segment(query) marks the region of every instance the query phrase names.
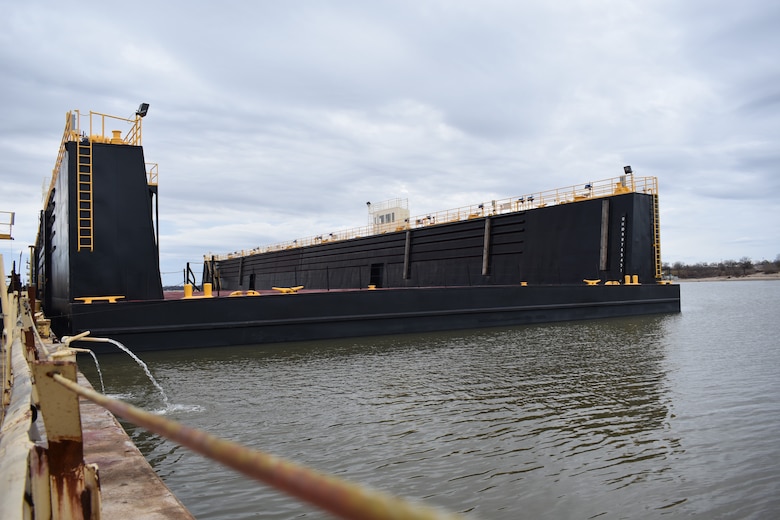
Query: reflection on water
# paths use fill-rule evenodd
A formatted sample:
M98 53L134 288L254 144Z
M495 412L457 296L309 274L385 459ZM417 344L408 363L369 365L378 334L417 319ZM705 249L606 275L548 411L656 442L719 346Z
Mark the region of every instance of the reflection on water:
M749 464L778 454L776 441L765 439L780 425L775 400L745 392L742 383L728 381L729 362L717 373L701 359L717 346L717 299L708 284L684 285L683 314L440 334L346 340L291 345L229 348L206 351L148 353L142 356L175 404L168 416L238 442L406 497L423 499L456 512L466 512L481 518L556 517L567 518L673 516L713 512L730 516L750 516L770 507L778 470L747 470ZM134 441L171 488L198 518L322 518L326 516L144 431L128 426ZM133 395L129 400L147 409L160 408L159 395L140 371L120 356L101 357L107 392ZM735 415L744 421L728 444L717 425L724 413L730 423ZM763 381L777 394L777 355L757 341L753 349L770 356L774 378ZM746 438L757 442L755 450L736 458L727 455ZM750 500L735 497L715 476L718 472ZM718 385L726 385L735 396L731 405L719 399ZM773 411L755 429L751 413ZM771 285L765 297L780 308ZM752 471L749 484L739 480Z

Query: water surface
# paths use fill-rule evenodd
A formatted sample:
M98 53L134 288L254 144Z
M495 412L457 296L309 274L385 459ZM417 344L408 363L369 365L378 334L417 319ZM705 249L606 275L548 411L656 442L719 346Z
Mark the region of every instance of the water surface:
M463 332L177 352L143 353L142 357L175 405L166 414L194 427L383 490L484 519L549 518L772 518L780 506L780 323L780 281L683 283L681 314L568 323ZM174 493L200 519L271 518L324 518L328 516L147 432L127 426L133 439ZM99 355L107 390L151 411L164 408L160 395L133 360L119 355ZM94 366L82 361L82 370L95 382Z

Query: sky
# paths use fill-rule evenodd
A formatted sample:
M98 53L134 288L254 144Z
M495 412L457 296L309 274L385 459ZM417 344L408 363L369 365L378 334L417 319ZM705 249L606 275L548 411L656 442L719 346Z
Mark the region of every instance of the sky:
M180 283L187 261L199 275L204 254L218 254L367 225L366 202L407 198L412 216L614 177L630 164L636 176L655 176L659 180L662 259L669 264L780 258L780 3L772 0L645 0L469 1L449 0L149 2L24 2L0 0L0 114L0 211L15 211L14 240L0 242L6 265L27 260L28 246L35 242L44 187L48 184L69 109L131 117L141 101L151 105L142 127L145 161L159 164L160 257L164 285Z

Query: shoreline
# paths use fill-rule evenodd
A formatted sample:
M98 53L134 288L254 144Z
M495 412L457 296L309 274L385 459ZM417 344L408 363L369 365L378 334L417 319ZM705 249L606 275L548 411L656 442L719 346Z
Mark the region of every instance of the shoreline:
M780 273L765 274L763 273L754 273L746 276L720 276L714 277L692 278L678 278L674 281L678 283L689 282L699 282L722 281L751 281L780 280Z

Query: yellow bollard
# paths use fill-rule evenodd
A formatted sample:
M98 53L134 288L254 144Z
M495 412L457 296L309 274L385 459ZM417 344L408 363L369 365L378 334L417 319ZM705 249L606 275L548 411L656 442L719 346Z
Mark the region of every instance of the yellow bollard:
M629 275L625 275L624 278L624 282L626 285L630 285L631 281L631 276Z
M210 283L204 283L203 285L204 297L212 297L212 284Z
M632 284L637 285L639 285L638 279L638 275L632 275Z
M184 298L192 298L193 290L193 288L192 284L185 284L184 287Z

